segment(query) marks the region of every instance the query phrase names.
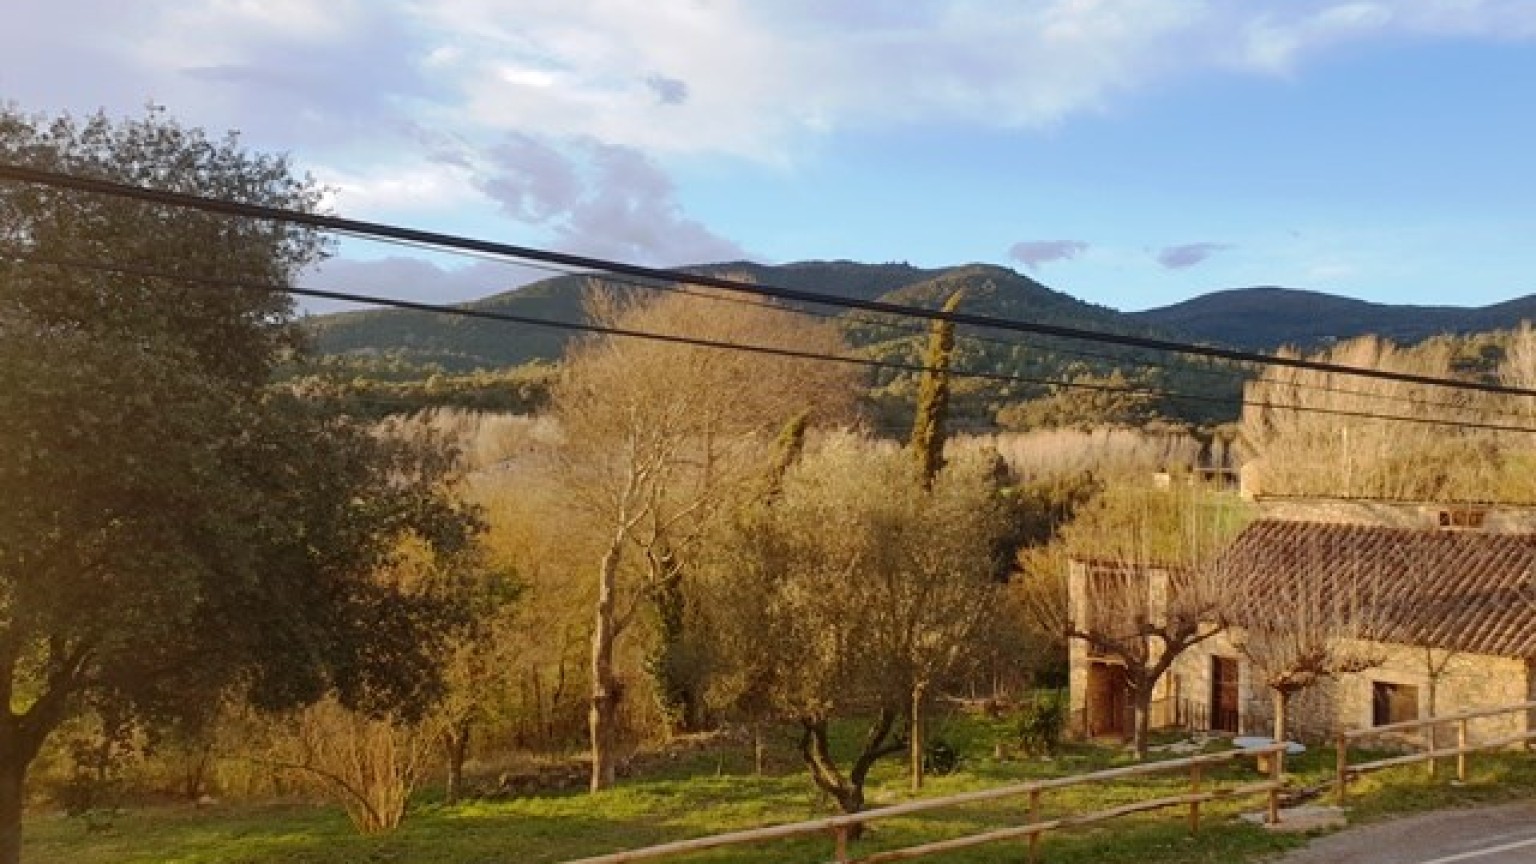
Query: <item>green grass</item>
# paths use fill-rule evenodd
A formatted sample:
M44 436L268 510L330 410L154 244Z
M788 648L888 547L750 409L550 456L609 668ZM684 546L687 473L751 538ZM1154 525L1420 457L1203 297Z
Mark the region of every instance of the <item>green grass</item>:
M227 863L231 864L377 862L436 864L543 864L697 836L828 815L828 806L799 769L788 737L775 742L772 776L751 776L744 747L691 752L650 765L644 773L603 794L555 793L504 800L476 800L452 808L428 801L415 807L397 832L377 837L358 836L337 809L299 804L144 808L123 813L105 830L91 831L84 821L38 814L26 824L25 860L39 864ZM1256 860L1304 841L1234 820L1236 812L1258 809L1256 800L1207 805L1200 834L1190 837L1182 810L1166 810L1047 836L1041 844L1051 862L1236 862ZM1536 762L1527 754L1474 757L1468 784L1450 785L1448 764L1439 781L1427 783L1422 765L1361 778L1352 788L1352 818L1374 819L1389 813L1481 803L1536 793ZM1008 732L1003 724L969 719L949 722L941 731L964 755L960 770L950 776L931 778L923 795L936 796L1127 764L1119 749L1070 744L1052 761L1001 761L991 758L993 742ZM911 845L1022 822L1026 802L1019 798L881 821L855 849L861 852ZM1061 815L1167 794L1186 788L1184 774L1171 774L1046 794L1044 815ZM699 854L678 861L749 863L831 859L830 838L811 837ZM876 768L868 788L871 808L910 800L902 767L895 759ZM1309 753L1287 766L1297 786L1318 785L1332 776L1332 753ZM930 860L957 864L1022 858L1023 843L987 846ZM1260 779L1247 760L1207 773L1206 789Z

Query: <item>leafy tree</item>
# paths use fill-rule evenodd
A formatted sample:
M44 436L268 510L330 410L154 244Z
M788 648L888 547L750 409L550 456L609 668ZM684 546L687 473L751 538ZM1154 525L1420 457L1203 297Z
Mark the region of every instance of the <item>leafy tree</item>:
M950 390L950 369L955 339L955 327L953 321L937 320L932 325L919 390L917 407L909 447L917 463L919 481L924 492L929 490L943 465ZM921 790L924 770L923 712L931 682L921 677L914 679L908 718L911 786L914 791ZM953 313L963 300L964 292L963 288L952 293L941 309L946 313Z
M918 465L923 488L928 488L943 465L943 453L946 436L945 425L948 412L950 369L955 340L955 327L953 321L937 320L932 325L918 397L917 410L909 445ZM955 292L947 299L941 311L953 314L965 296L963 289Z
M942 686L980 648L975 641L998 593L989 541L1003 529L990 469L983 459L956 460L936 477L932 491L925 494L910 456L849 436L835 436L787 471L779 495L759 505L735 532L722 582L736 608L731 620L757 622L750 635L733 641L736 668L748 670L781 714L793 718L801 727L801 750L814 782L849 813L863 808L865 779L878 758L905 750L908 739L899 728L916 681ZM845 773L830 749L828 730L833 717L865 715L871 720L861 748Z
M285 285L326 251L324 239L299 228L21 184L0 184L0 486L7 494L0 530L0 863L19 860L21 807L27 768L54 729L89 703L149 718L198 711L232 687L266 708L305 702L332 691L350 705L373 711L421 712L439 692L433 656L451 634L453 585L437 580L407 588L387 576L403 536L450 555L470 544L477 520L443 496L452 458L442 451L376 436L291 393L267 387L274 366L300 342L286 294L210 287L207 278ZM120 124L102 116L50 122L0 110L0 160L255 203L310 210L320 191L294 176L284 159L247 153L233 137L214 141L155 112Z

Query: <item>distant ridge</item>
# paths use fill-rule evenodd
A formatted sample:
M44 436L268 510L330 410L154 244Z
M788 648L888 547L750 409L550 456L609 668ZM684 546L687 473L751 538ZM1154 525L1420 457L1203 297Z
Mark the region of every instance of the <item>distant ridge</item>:
M1219 291L1173 305L1131 313L1087 303L1047 287L1017 271L985 264L925 269L902 263L867 264L849 261L810 261L773 265L737 261L686 267L686 272L749 279L783 288L937 308L953 290L966 287L965 311L1039 323L1171 337L1261 351L1288 345L1310 349L1369 333L1408 345L1442 334L1464 334L1516 328L1522 320L1536 321L1536 294L1487 307L1423 306L1373 303L1319 292L1268 286ZM377 310L317 316L307 322L318 350L324 354L395 355L455 372L516 365L535 360L556 361L573 333L554 329L399 310ZM583 321L582 298L589 276L558 276L465 304L471 308L565 321ZM849 338L872 356L917 358L918 340L898 328L867 323L875 316L827 307L817 312L842 319ZM1029 368L1029 345L1049 348L1051 343L1031 339L1014 351L1016 358L989 357L989 366L1045 374L1044 368ZM982 350L995 355L996 346Z
M1198 341L1217 343L1253 350L1271 350L1287 345L1308 349L1371 333L1405 345L1444 334L1466 334L1516 328L1522 320L1536 321L1536 294L1485 307L1426 306L1373 303L1324 293L1269 286L1212 292L1174 305L1127 314L1127 318Z
M937 308L954 289L967 288L966 312L1109 330L1145 329L1114 310L1080 301L1006 268L976 264L940 269L922 269L900 263L866 264L847 261L809 261L781 265L729 262L686 268L691 273L748 279L782 288L816 292L841 298L874 299ZM530 361L558 359L572 331L403 310L369 310L317 316L308 321L318 351L324 354L392 354L458 371L516 365ZM586 276L559 276L465 304L468 308L577 323L583 320L582 297L590 278ZM858 323L855 318L883 320L876 316L829 307L816 312L844 320L856 345L906 341L912 334L894 327ZM898 322L923 333L926 325Z

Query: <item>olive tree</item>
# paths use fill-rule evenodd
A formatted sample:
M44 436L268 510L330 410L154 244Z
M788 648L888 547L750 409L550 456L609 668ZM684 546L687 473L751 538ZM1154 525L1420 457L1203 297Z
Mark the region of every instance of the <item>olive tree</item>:
M325 239L303 229L19 183L0 183L0 484L8 499L0 514L0 863L20 856L20 819L27 768L55 728L90 703L149 717L197 711L233 688L263 707L293 706L332 691L348 704L372 710L420 710L437 695L434 654L449 633L451 587L438 580L408 588L381 578L405 536L448 554L471 543L477 519L444 496L450 461L443 451L380 438L311 400L269 387L274 367L302 341L284 287L326 251ZM153 112L140 120L43 120L0 109L0 161L274 206L312 210L320 190L293 175L285 159L247 153L233 136L216 141ZM271 292L217 287L209 279L273 285Z
M969 659L999 591L991 542L1004 528L990 463L979 459L957 459L935 476L931 491L924 492L917 466L907 454L847 434L823 442L785 472L780 491L741 517L726 548L730 564L717 569L738 626L732 652L739 676L757 681L777 711L800 725L802 754L814 782L848 812L862 810L867 773L880 757L902 752L908 737L900 722L908 713L915 681L942 685ZM828 726L835 717L868 716L869 728L846 774L832 753Z

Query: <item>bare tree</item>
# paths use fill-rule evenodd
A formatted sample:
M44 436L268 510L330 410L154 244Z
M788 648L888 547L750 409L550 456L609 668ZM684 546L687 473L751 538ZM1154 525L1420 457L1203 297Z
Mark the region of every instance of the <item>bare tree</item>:
M1372 569L1347 566L1348 552L1335 542L1338 532L1304 530L1288 533L1284 542L1238 542L1218 566L1221 578L1237 587L1226 614L1231 626L1230 636L1258 678L1271 692L1274 741L1286 740L1289 707L1294 696L1322 681L1377 666L1384 660L1379 645L1371 641L1378 628L1377 592Z
M663 651L680 642L686 617L685 564L703 530L725 501L760 474L763 461L771 455L773 435L786 419L810 408L825 414L840 412L853 396L849 367L681 344L609 336L579 343L570 352L552 401L564 435L559 474L574 511L602 535L592 636L590 726L593 792L611 785L614 779L616 731L621 688L615 669L615 647L643 602L649 601L657 614ZM830 329L812 326L783 309L724 297L670 294L648 302L599 290L588 305L594 321L613 328L817 353L837 353L840 341ZM697 683L672 677L659 682L659 693L685 723L697 697ZM674 672L664 654L652 666L664 675Z
M1247 388L1241 427L1242 442L1258 473L1260 491L1269 494L1387 498L1403 500L1493 500L1509 482L1506 451L1510 444L1528 450L1526 441L1500 437L1490 431L1455 426L1470 417L1488 417L1509 407L1478 394L1427 385L1273 366ZM1311 359L1351 366L1451 378L1457 375L1455 346L1449 340L1436 340L1406 349L1375 337L1364 337L1339 344ZM1447 421L1448 425L1400 421L1400 417Z
M1030 593L1035 614L1044 626L1086 644L1089 654L1121 665L1134 716L1131 739L1138 758L1145 758L1155 686L1182 653L1219 633L1229 601L1229 585L1211 565L1222 545L1248 517L1242 503L1229 494L1210 491L1194 485L1179 484L1167 489L1113 487L1083 511L1065 531L1065 546L1073 561L1069 572L1031 573L1035 580L1071 579L1070 590L1036 590ZM1060 562L1056 555L1035 555L1024 561Z

